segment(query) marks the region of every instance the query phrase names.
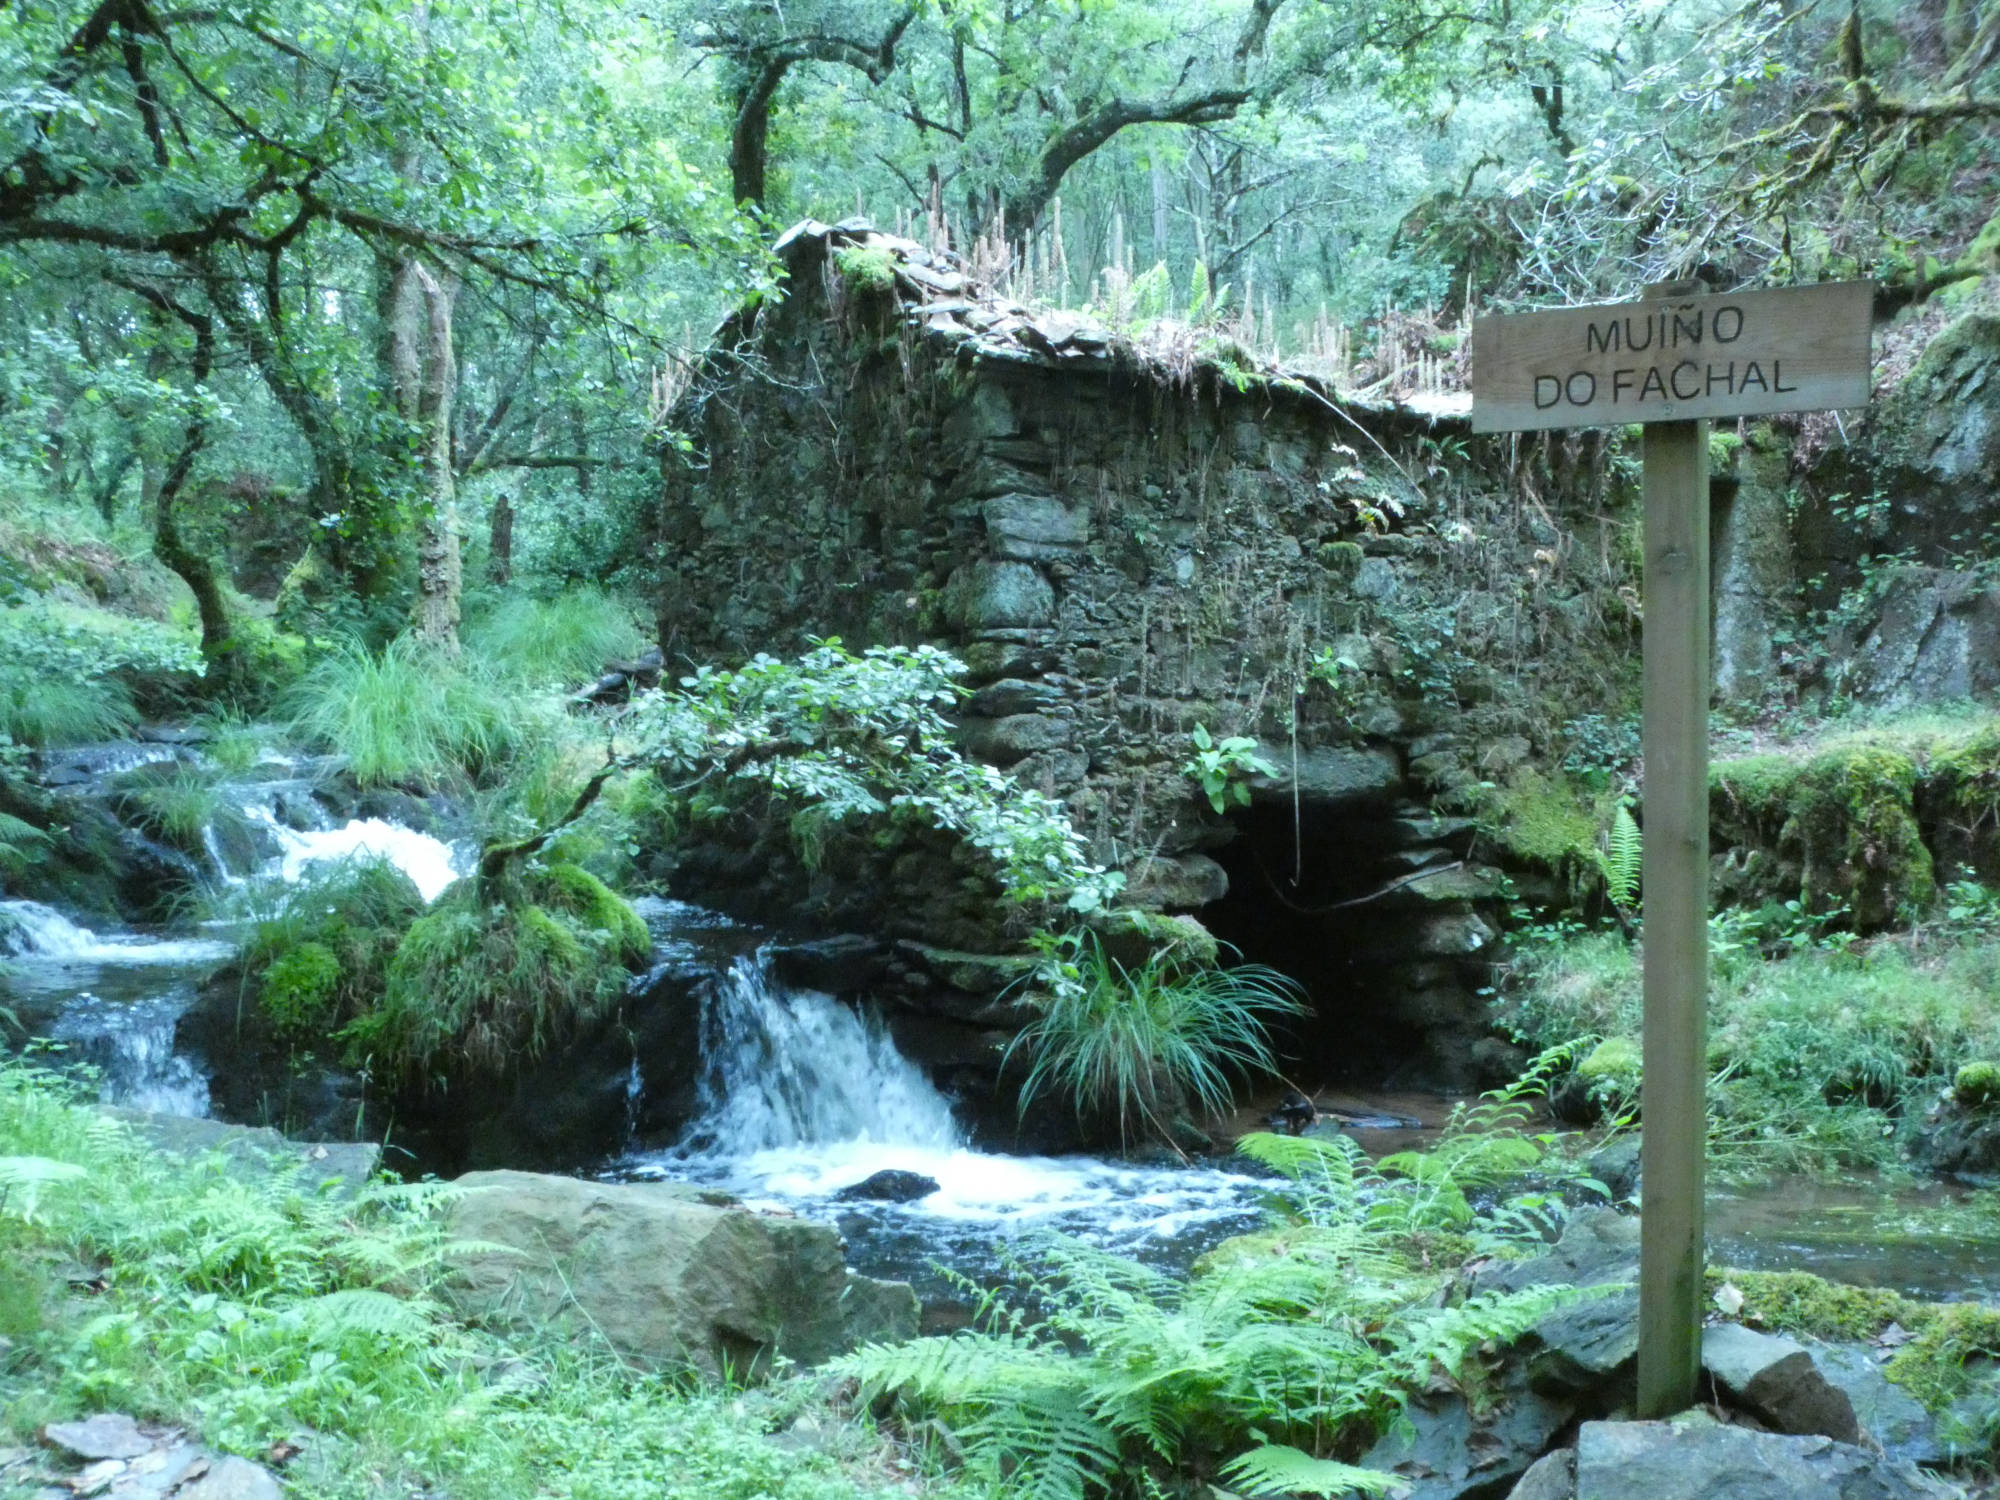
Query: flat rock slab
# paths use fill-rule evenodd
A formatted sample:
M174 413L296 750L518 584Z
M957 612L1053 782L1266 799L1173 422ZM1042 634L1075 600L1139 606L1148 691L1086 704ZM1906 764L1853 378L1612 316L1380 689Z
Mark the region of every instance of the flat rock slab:
M1961 1493L1911 1466L1822 1436L1793 1436L1722 1426L1707 1417L1688 1417L1656 1422L1589 1422L1581 1426L1576 1453L1576 1500L1943 1500Z
M1827 1380L1804 1345L1734 1323L1711 1325L1702 1331L1701 1353L1702 1369L1731 1400L1777 1431L1797 1435L1818 1434L1852 1444L1863 1439L1848 1393Z
M235 1456L219 1459L203 1476L173 1492L173 1500L283 1500L282 1491L274 1478L261 1467Z
M133 1419L127 1415L103 1413L75 1422L49 1424L43 1431L44 1442L76 1461L88 1463L109 1459L130 1460L154 1449L156 1440L142 1433Z
M1576 1492L1576 1455L1574 1450L1564 1449L1546 1455L1532 1465L1508 1494L1507 1500L1574 1500Z
M368 1182L380 1167L381 1146L372 1142L308 1142L289 1140L274 1129L232 1124L218 1120L167 1115L116 1106L104 1106L99 1112L123 1122L156 1148L179 1156L198 1157L220 1154L234 1175L257 1175L298 1168L305 1183L338 1182L340 1192L353 1192Z
M50 1452L39 1456L24 1452L0 1453L0 1486L5 1492L66 1497L89 1494L103 1500L282 1500L283 1492L275 1477L262 1466L239 1457L220 1455L187 1440L180 1430L145 1431L127 1414L105 1413L75 1422L51 1424L41 1434Z

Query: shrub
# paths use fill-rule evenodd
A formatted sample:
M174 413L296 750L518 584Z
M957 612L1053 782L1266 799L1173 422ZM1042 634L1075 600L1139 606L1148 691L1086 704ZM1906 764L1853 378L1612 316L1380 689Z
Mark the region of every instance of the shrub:
M644 650L645 640L629 605L600 589L584 586L544 599L521 594L509 594L470 621L464 633L467 649L507 679L534 685L572 685L596 678L608 661L634 658Z
M1134 968L1108 956L1097 934L1087 931L1067 941L1073 960L1054 952L1037 977L1050 988L1039 1015L1009 1045L1025 1049L1030 1065L1019 1099L1023 1112L1045 1091L1066 1097L1080 1114L1115 1113L1122 1133L1135 1127L1164 1134L1184 1110L1219 1115L1230 1106L1232 1076L1271 1072L1275 1063L1267 1023L1274 1018L1302 1013L1305 1007L1296 983L1277 971L1260 965L1219 968L1188 965L1173 950L1155 951Z
M330 1033L339 1016L342 962L325 943L308 940L282 954L266 971L259 998L264 1013L281 1035L297 1037Z
M0 735L19 743L40 746L72 744L115 737L129 729L135 717L129 690L111 674L128 669L151 675L182 672L200 674L204 666L194 639L168 627L91 608L37 603L0 609Z
M294 730L304 738L347 756L353 776L364 785L411 784L427 788L480 775L507 757L519 740L516 718L500 689L480 672L434 650L407 633L376 654L354 639L343 642L312 666L289 698Z

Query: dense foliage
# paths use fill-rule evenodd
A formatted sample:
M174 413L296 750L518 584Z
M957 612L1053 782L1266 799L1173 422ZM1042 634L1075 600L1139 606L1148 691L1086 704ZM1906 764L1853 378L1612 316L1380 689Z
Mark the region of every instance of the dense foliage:
M1119 1258L1052 1241L1019 1267L1015 1287L979 1295L982 1315L975 1330L861 1351L846 1363L868 1390L897 1394L910 1420L930 1414L953 1430L973 1478L1037 1500L1068 1500L1123 1489L1136 1474L1192 1474L1259 1489L1329 1496L1388 1493L1395 1480L1351 1462L1419 1387L1436 1377L1475 1380L1475 1351L1491 1339L1505 1343L1578 1290L1542 1288L1515 1294L1444 1295L1443 1252L1534 1241L1562 1211L1560 1200L1541 1195L1474 1210L1466 1194L1533 1167L1541 1151L1519 1128L1527 1113L1518 1102L1499 1098L1458 1116L1435 1150L1370 1163L1352 1141L1249 1135L1238 1148L1285 1176L1279 1228L1222 1244L1186 1283Z

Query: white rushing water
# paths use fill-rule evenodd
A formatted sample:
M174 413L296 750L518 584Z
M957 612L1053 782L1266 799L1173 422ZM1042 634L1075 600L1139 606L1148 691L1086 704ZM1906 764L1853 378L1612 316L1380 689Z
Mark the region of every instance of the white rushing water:
M99 934L43 904L30 901L0 901L0 956L21 960L70 965L181 965L211 962L227 957L234 947L227 942L203 938L153 938L130 933Z
M410 878L426 901L432 901L465 872L468 862L462 852L430 835L378 818L356 819L331 829L300 831L281 823L267 807L247 807L245 815L266 827L282 850L270 874L288 883L297 883L314 865L356 858L380 858L392 864Z
M825 994L782 986L772 981L761 959L743 958L718 977L702 1009L703 1072L699 1087L699 1121L689 1140L701 1151L733 1158L803 1146L820 1148L837 1143L951 1150L960 1138L948 1104L913 1063L901 1056L878 1017L865 1016Z
M1054 1230L1151 1258L1184 1261L1215 1240L1258 1224L1261 1181L1246 1175L1210 1168L1139 1164L1106 1158L1003 1155L968 1146L947 1102L918 1066L900 1054L882 1021L828 995L776 982L761 956L739 958L715 979L703 1001L698 1117L675 1149L628 1158L620 1175L695 1180L736 1193L749 1202L838 1217L857 1267L904 1277L934 1260L977 1275L990 1270L1005 1243L1039 1230ZM914 1172L938 1182L938 1191L906 1203L842 1200L840 1192L882 1171Z

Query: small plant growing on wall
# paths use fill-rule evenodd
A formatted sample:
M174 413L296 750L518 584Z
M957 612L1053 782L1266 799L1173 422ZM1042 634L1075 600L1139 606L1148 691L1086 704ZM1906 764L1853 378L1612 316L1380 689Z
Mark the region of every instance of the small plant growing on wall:
M1190 734L1196 752L1182 767L1184 774L1198 782L1214 811L1222 815L1232 806L1247 806L1251 799L1247 780L1252 775L1275 776L1276 768L1256 754L1257 741L1238 735L1216 741L1203 724L1198 723Z

